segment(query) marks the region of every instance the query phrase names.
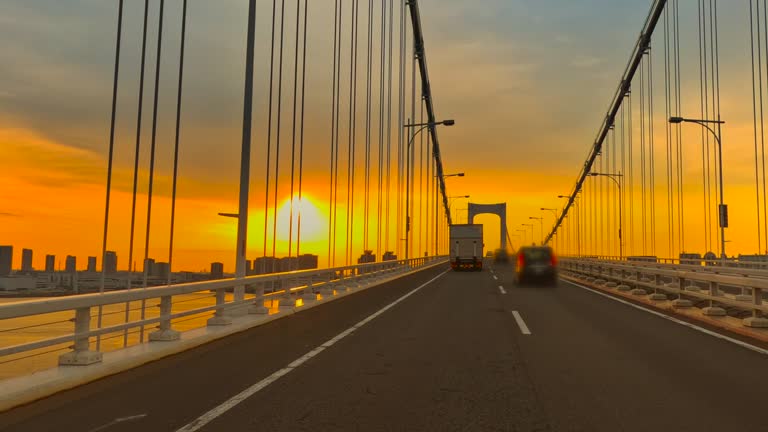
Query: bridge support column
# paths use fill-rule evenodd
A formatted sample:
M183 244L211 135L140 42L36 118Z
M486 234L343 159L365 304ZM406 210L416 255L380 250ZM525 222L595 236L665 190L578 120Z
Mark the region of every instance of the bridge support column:
M207 324L209 326L215 326L230 325L232 322L231 318L227 317L225 309L226 304L225 297L226 294L224 289L218 289L215 296L216 298L216 304L217 308L214 316L208 319Z
M176 331L171 328L172 297L170 296L162 296L160 303L160 315L161 319L159 329L149 334L149 341L174 341L180 339L180 332Z
M75 335L73 351L64 354L59 357L59 365L72 365L83 366L101 362L103 357L100 352L90 350L89 338L90 326L90 308L84 308L76 309L74 321L75 327Z

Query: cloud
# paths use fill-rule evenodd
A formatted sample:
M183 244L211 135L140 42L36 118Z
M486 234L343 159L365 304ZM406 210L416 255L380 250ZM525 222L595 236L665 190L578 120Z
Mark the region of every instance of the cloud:
M590 68L603 64L604 60L600 58L591 56L579 56L571 60L570 65L574 67L581 68Z

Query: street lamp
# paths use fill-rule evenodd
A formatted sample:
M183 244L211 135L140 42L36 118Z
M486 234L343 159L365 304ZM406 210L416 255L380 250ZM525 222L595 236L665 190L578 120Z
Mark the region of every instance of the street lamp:
M622 229L622 200L621 183L617 180L624 176L620 173L600 173L592 172L588 174L593 177L601 176L606 177L612 180L616 185L618 189L619 193L619 226L618 230L619 248L619 257L621 261L623 258Z
M442 176L443 178L454 177L464 177L465 175L464 171L459 173L445 174ZM440 177L439 175L435 175L434 177Z
M543 217L529 217L529 219L534 220L538 220L540 223L540 241L543 245Z
M533 228L536 225L532 224L525 224L525 223L521 225L524 226L525 226L531 229L531 241L532 245L534 243L533 240L534 235Z
M680 117L669 117L669 123L674 124L678 124L686 122L691 123L695 123L707 129L714 137L718 146L718 160L719 182L720 191L719 216L719 222L721 233L721 259L726 260L724 229L728 227L728 216L727 207L724 203L723 178L722 145L720 136L707 124L717 124L719 129L719 125L726 123L720 120L709 120L691 119Z
M520 246L524 246L526 244L527 240L527 230L519 229L517 229L516 232L518 232L522 233L522 245Z
M409 124L402 126L405 128L419 128L411 136L407 144L407 152L406 168L407 173L406 184L406 225L405 248L405 260L409 258L410 219L410 197L411 181L410 177L411 171L411 146L416 136L423 130L427 128L433 128L438 125L452 126L456 123L452 118L438 122L433 122Z
M449 213L451 212L452 204L455 200L460 199L466 199L470 198L470 195L460 195L456 196L450 196L448 197L449 201Z

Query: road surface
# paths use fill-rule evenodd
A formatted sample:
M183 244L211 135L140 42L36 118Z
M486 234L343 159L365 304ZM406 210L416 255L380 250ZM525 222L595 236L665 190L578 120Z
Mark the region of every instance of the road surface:
M768 430L762 410L768 390L768 357L614 301L562 281L555 287L514 285L510 266L474 273L446 272L447 266L421 272L163 360L0 414L0 431L175 431L179 429L209 431L688 431Z

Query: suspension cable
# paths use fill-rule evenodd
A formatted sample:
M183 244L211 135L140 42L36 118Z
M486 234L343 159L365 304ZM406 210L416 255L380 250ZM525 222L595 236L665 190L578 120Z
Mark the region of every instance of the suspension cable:
M303 170L304 148L305 105L306 75L307 32L308 25L308 21L307 17L308 13L308 0L304 0L303 42L302 55L301 91L300 136L299 166L298 183L298 196L300 205L297 220L297 227L296 256L299 257L301 253L301 223L302 213L304 205L302 200L303 184Z
M272 9L271 41L270 50L270 67L269 82L268 115L267 138L266 144L267 148L265 176L265 193L264 216L263 254L261 273L267 273L266 265L267 261L268 228L269 214L269 198L270 182L271 160L272 127L273 107L274 71L274 64L276 13L276 0L273 0Z
M114 143L117 103L117 95L119 79L119 73L123 16L123 8L124 4L123 0L119 0L118 7L118 14L114 68L112 97L110 127L110 133L108 151L107 178L105 205L105 211L102 248L102 268L99 289L100 294L104 292L106 279L106 266L105 264L107 251L109 218L112 176L114 148ZM102 327L103 306L99 305L97 324L98 328ZM99 350L101 337L97 337L96 350Z
M183 82L184 60L185 49L186 33L187 11L187 0L183 0L182 5L182 16L178 80L176 115L174 149L173 176L172 187L171 211L169 240L168 277L168 285L171 285L171 277L172 273L175 217L177 190L179 148Z

